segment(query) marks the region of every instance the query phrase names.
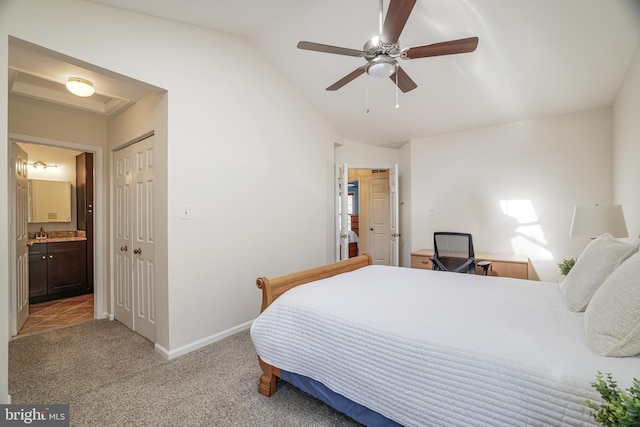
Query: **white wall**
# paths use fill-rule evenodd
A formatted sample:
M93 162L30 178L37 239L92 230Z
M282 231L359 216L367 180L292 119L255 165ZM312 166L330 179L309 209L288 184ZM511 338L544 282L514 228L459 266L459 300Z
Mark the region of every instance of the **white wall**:
M476 252L520 254L529 256L540 279L554 282L560 275L556 264L564 258L578 256L588 242L583 239L571 239L569 235L573 206L584 204L612 204L612 136L611 111L609 108L554 117L513 123L411 141L411 174L412 250L432 248L433 231L464 231L473 233Z
M338 166L346 162L350 168L364 167L369 168L374 168L377 166L388 166L393 165L399 162L399 153L397 148L383 147L377 147L351 140L345 139L342 143L336 146L335 151L335 161Z
M12 96L9 101L8 118L10 132L55 140L72 142L100 147L104 147L106 143L106 134L107 124L106 120L85 114L76 114L69 110L48 108L17 96Z
M255 286L255 277L275 275L324 263L331 260L333 235L333 144L340 139L335 131L260 54L246 39L75 0L7 0L0 5L0 59L0 78L7 80L7 39L9 35L167 90L168 94L167 134L167 170L166 231L167 247L168 319L167 350L172 352L216 337L237 326L246 324L258 314L261 293ZM0 399L6 398L6 346L0 346ZM0 150L0 197L7 197L6 150ZM6 339L8 314L5 306L0 312L0 339ZM180 206L191 205L192 221L180 221ZM7 271L7 247L3 244L0 255L0 271ZM0 105L7 106L7 85L0 87ZM6 120L0 122L0 137L6 147ZM8 223L7 208L0 208L0 223ZM8 295L6 280L0 281L0 293ZM0 227L1 240L7 242L7 227Z
M637 238L640 234L640 169L639 165L640 155L640 43L637 48L629 69L616 99L613 110L614 142L614 189L615 203L622 204L629 233L631 239Z

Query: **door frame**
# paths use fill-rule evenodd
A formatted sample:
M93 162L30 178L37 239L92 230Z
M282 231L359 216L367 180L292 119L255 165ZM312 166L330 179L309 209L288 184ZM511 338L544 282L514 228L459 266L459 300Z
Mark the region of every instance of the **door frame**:
M348 189L348 174L349 166L346 162L341 165L336 165L335 194L336 199L335 216L335 228L334 253L335 261L343 260L348 258L348 242L349 244L348 234L342 232L348 227L347 213ZM342 216L340 212L344 213Z
M104 156L104 148L85 144L15 133L8 133L9 144L20 142L48 146L77 151L89 152L94 154L94 206L100 207L94 210L94 318L98 319L110 317L107 308L105 295L106 281L105 255L107 250L106 245L97 245L96 242L107 242L106 235L106 223L107 207L105 187ZM16 254L10 250L9 257L9 266L16 264ZM9 284L9 299L16 291L15 284ZM10 176L8 184L11 189L15 184L15 178ZM15 200L10 199L8 208L15 210ZM9 325L13 320L14 314L10 312Z
M355 164L344 162L335 164L335 175L334 180L335 194L334 201L335 199L334 215L336 225L334 247L334 253L336 262L340 260L340 247L341 239L340 230L341 226L338 222L340 205L341 201L339 184L342 177L341 170L344 166L348 179L348 170L364 169L367 170L389 170L391 180L391 171L394 171L397 181L399 178L399 167L398 163L386 164ZM393 250L398 251L400 244L400 239L401 235L398 231L400 226L399 221L399 205L398 201L399 185L395 190L395 201L390 200L391 208L396 210L395 217L397 219L396 226L399 228L396 231L395 242L396 248ZM394 260L400 266L399 254ZM391 258L389 263L392 263Z

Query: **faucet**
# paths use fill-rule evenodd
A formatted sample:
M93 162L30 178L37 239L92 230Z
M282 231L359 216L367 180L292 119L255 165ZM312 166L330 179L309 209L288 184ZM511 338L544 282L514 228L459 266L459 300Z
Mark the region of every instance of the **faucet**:
M40 230L40 232L35 236L37 237L46 238L46 234L42 226Z

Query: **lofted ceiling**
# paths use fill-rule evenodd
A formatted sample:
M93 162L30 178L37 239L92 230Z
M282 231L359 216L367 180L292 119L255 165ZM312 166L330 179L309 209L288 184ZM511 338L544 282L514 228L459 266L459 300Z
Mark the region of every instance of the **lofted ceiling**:
M327 87L364 64L363 58L315 52L296 48L297 42L303 40L358 50L379 31L378 0L180 0L85 0L248 37L263 54L335 128L343 137L372 145L393 146L417 138L508 122L609 106L615 98L640 38L640 1L630 0L417 0L400 38L400 47L410 47L475 36L480 39L476 52L400 61L401 66L418 86L408 93L397 92L391 79L376 79L365 74L336 91L325 91ZM62 58L43 58L31 49L15 45L10 48L10 87L14 93L36 98L37 79L60 84L66 79L64 67L70 65ZM94 113L106 115L114 114L151 88L105 73L109 89L95 100ZM100 70L91 70L95 79L101 78ZM58 94L53 102L65 103ZM385 14L390 1L383 0Z

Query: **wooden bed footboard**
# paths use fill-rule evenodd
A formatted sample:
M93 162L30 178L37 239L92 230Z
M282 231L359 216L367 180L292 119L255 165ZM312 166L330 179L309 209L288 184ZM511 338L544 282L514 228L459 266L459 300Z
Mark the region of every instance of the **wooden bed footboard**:
M258 288L262 289L262 301L261 312L265 310L271 303L286 291L296 286L354 270L372 264L372 257L368 254L364 254L359 256L330 264L284 275L271 278L261 277L257 279L256 283Z
M285 292L293 287L314 281L330 277L357 269L372 264L372 257L368 254L364 254L359 256L345 260L306 270L272 278L261 277L257 279L256 283L258 288L262 289L262 299L261 312L265 310L272 302ZM258 358L263 373L260 379L258 387L258 391L262 394L268 397L275 393L277 380L280 378L280 370L266 363Z

